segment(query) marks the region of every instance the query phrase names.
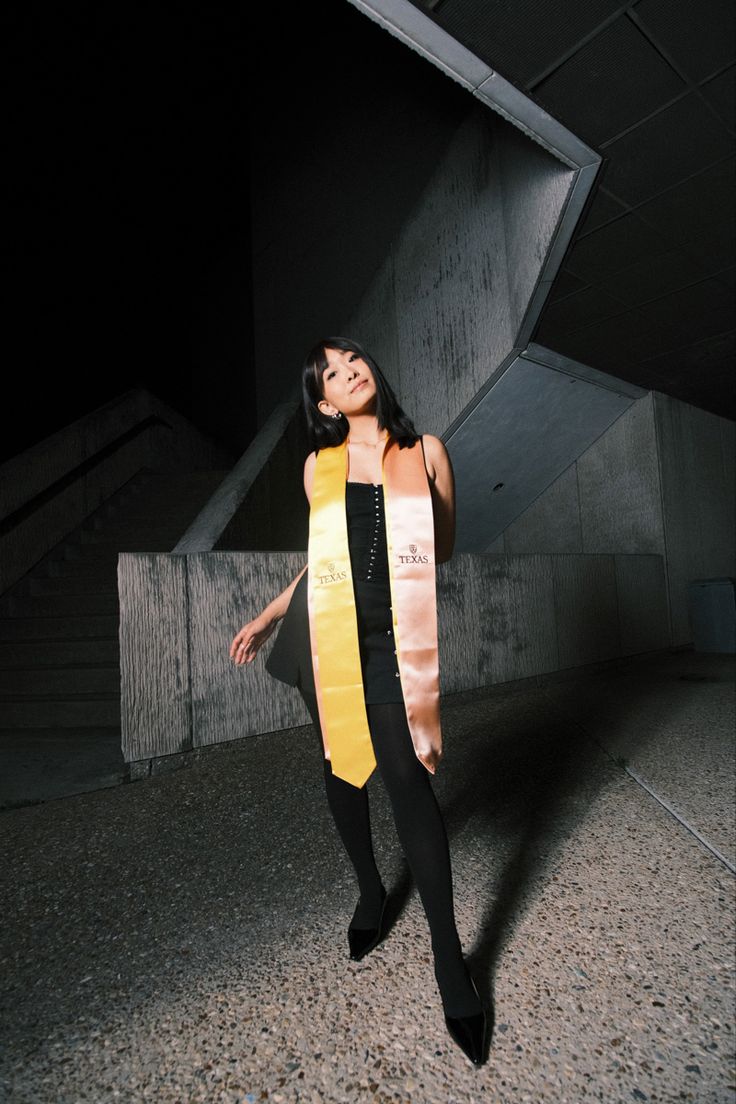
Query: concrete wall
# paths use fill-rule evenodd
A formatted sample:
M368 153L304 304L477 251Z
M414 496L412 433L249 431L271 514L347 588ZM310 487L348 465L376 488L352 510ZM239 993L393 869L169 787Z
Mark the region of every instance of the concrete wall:
M383 266L362 297L356 301L345 327L348 332L364 334L367 347L375 348L379 364L387 364L387 373L402 403L421 431L440 435L470 401L514 342L509 311L502 186L498 158L499 126L489 113L471 103L471 109L452 135L414 207L393 239L387 243Z
M132 777L148 774L151 759L310 722L298 691L269 677L263 662L274 641L268 640L255 664L236 668L228 657L233 635L293 579L304 564L303 553L211 553L178 556L158 554L121 554L119 563L122 744L125 760L135 764ZM665 647L668 641L666 586L660 555L492 555L462 554L437 568L441 691L445 694Z
M470 114L483 115L483 109L449 79L402 47L390 51L382 36L380 55L373 59L356 48L350 80L322 103L319 89L307 81L300 92L301 119L277 119L278 131L261 134L253 150L251 192L253 241L254 335L259 424L298 379L304 354L322 334L346 332L355 321L355 310L383 269L389 249L435 175L457 131ZM358 334L387 369L394 361L387 341L376 347L371 335ZM318 110L319 125L302 134L313 114L310 103ZM382 327L393 332L396 327L387 315ZM373 60L381 64L380 81L376 77Z
M390 67L357 98L353 89L353 111L330 121L311 146L290 156L288 172L265 158L273 150L255 151L252 196L254 232L254 317L259 423L297 380L305 352L317 338L333 332L355 337L372 352L419 430L440 435L471 401L511 348L570 187L573 173L531 140L418 59L407 54L399 69L411 68L412 80ZM291 152L290 134L282 134L282 146Z
M142 468L189 471L219 469L229 466L234 460L206 438L181 415L144 389L133 390L106 404L0 466L0 594L6 590Z
M306 423L300 405L267 459L266 463L215 545L215 550L282 551L306 550L308 545L309 519L309 506L303 483L303 464L309 449L306 432Z
M734 422L655 391L654 412L661 484L661 503L671 614L673 643L678 644L692 641L687 585L691 579L736 576L736 426Z
M637 401L538 497L497 539L489 550L509 554L532 553L601 553L623 555L659 554L664 558L671 619L671 646L692 644L687 585L690 579L736 575L734 508L736 493L734 486L735 424L654 391Z
M534 142L512 126L504 125L499 134L499 161L502 190L508 293L508 313L511 330L515 338L520 328L571 184L572 174Z

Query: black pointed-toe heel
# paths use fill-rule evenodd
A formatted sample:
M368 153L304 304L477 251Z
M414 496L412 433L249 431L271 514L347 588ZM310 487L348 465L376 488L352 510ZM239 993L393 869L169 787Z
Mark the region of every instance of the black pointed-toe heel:
M384 887L380 914L377 928L364 929L354 928L351 923L348 929L348 939L350 958L355 961L359 961L373 949L381 939L383 920L388 894Z
M485 1063L488 1023L486 1011L482 1009L480 1013L459 1017L452 1017L445 1014L445 1021L449 1034L474 1065L479 1066ZM471 976L471 982L480 1002L475 982Z

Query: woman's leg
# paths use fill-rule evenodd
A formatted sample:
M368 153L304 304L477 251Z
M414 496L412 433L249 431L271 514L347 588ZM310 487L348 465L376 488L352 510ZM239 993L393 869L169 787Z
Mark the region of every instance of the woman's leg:
M383 887L373 852L367 787L358 788L332 774L330 761L323 758L325 784L328 804L343 844L355 870L359 886L360 898L351 923L353 927L360 929L377 928L381 912ZM300 691L312 718L313 724L323 750L318 708L316 696L304 690Z
M451 866L448 842L443 819L426 769L417 758L413 746L403 703L367 705L369 724L376 760L391 803L400 842L419 892L430 928L436 976L445 1013L452 1016L472 1015L481 1009L463 960L454 914Z

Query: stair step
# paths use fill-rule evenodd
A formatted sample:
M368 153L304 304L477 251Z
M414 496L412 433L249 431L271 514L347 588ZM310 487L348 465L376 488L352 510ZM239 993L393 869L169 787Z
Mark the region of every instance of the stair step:
M123 552L152 552L167 553L171 551L183 534L184 528L178 531L168 532L162 535L144 531L121 535L105 535L93 540L85 541L85 546L99 548L106 551Z
M179 523L161 522L150 518L146 521L134 524L122 523L107 526L101 530L83 529L79 531L82 546L103 544L120 539L140 538L148 536L154 539L158 539L162 537L177 536L181 530L187 526L188 522L184 520Z
M193 488L199 484L206 488L213 482L218 483L228 474L228 470L208 469L198 469L194 471L187 471L151 472L152 477L145 486L149 491L156 490L160 488L168 490L183 487Z
M178 506L169 504L161 505L152 505L144 509L128 510L122 511L107 523L111 526L123 522L127 524L150 525L153 519L161 524L177 525L182 524L189 524L192 517L196 516L197 510L193 512L191 499L183 502Z
M118 553L105 550L103 554L96 553L86 556L55 561L53 565L49 565L48 573L50 578L88 578L92 580L115 578L117 569Z
M9 809L33 803L101 789L122 784L129 775L121 750L121 735L119 726L55 727L44 728L0 730L0 808Z
M120 694L120 673L118 664L100 665L76 666L0 669L0 700L23 697L35 698L47 696L63 697L79 695Z
M40 669L45 667L74 666L81 666L88 663L119 664L119 639L96 639L88 640L83 638L74 640L46 640L38 642L32 640L12 641L0 641L0 670L34 667Z
M20 596L10 599L7 613L9 617L29 617L45 618L75 616L118 614L118 601L117 592L111 594L66 594L46 596Z
M119 620L118 616L94 616L64 617L0 617L0 641L29 640L41 641L46 640L89 638L118 639Z
M70 695L63 697L52 695L26 698L17 695L12 699L3 699L0 714L0 726L6 729L120 726L120 694Z
M87 575L80 573L74 576L56 576L49 578L41 577L28 579L28 584L31 596L82 595L118 595L115 573L111 571L97 578L91 578Z
M83 545L66 541L63 550L63 558L58 562L62 568L68 565L75 565L79 563L102 566L111 563L115 563L117 559L117 552L109 547L93 545Z
M56 547L3 603L0 629L0 807L8 808L120 784L130 776L121 754L117 571L120 552L169 553L228 473L224 471L166 474L147 470L140 473Z

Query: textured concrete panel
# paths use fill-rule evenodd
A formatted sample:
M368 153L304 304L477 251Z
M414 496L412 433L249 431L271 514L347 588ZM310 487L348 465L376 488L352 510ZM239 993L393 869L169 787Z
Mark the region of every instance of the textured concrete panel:
M143 389L136 389L104 405L0 466L0 519L23 507L37 506L17 521L0 540L0 594L19 581L32 566L115 493L142 468L190 471L220 469L233 461L231 456L210 441L182 416ZM34 502L40 495L55 490L46 501ZM54 484L68 478L69 485L56 490ZM75 470L86 464L91 465L80 472ZM128 433L131 438L118 443Z
M404 45L420 54L469 91L473 91L483 84L493 73L489 65L464 45L453 35L433 21L413 3L408 3L403 0L351 0L355 7L377 22L387 31L398 38Z
M538 552L563 553L582 552L582 538L576 465L572 464L498 537L501 546L508 554Z
M149 392L142 390L139 401L147 415L161 419L165 424L157 427L150 440L148 466L160 471L173 471L184 470L190 472L228 469L234 464L236 457L197 428L184 416Z
M3 463L0 469L0 518L6 516L46 489L51 484L79 465L97 450L100 435L104 445L138 422L136 391L129 391L124 395L51 435L31 448ZM97 420L103 428L96 430L92 427ZM110 415L112 415L113 430L110 434ZM88 447L88 441L93 438L93 447Z
M556 640L554 622L554 598L548 557L515 557L479 555L470 558L476 568L471 578L473 600L481 621L479 653L480 685L514 680L557 668Z
M359 300L345 324L345 332L355 339L369 351L398 396L403 396L399 353L394 284L394 255L390 249L383 262Z
M509 642L509 658L511 662L512 678L525 678L541 672L555 670L558 665L557 643L554 619L554 582L551 568L552 556L531 555L522 557L508 557L512 623L512 636Z
M725 532L733 532L736 528L736 423L721 417L719 421L724 479L723 477L723 492L725 501L728 505L725 521Z
M555 615L559 653L559 669L600 661L621 654L616 591L616 572L614 556L552 556L551 561L555 595Z
M283 445L290 441L289 429L301 404L294 398L286 401L274 410L267 422L259 431L237 463L225 477L173 549L177 554L213 550L218 544L229 524L258 478L270 464L278 464L284 451Z
M574 179L574 173L508 123L504 125L498 142L505 236L510 321L514 345L525 313L541 271L563 208Z
M66 488L54 499L45 503L21 522L0 537L0 595L20 578L70 531L69 518L81 521L85 516L84 491L80 482Z
M621 655L632 655L668 647L670 637L664 557L657 555L616 555L614 559L617 597Z
M655 407L657 419L665 532L672 629L672 645L676 646L693 642L689 617L686 585L691 578L705 577L700 552L696 500L701 477L690 460L693 445L691 430L690 407L656 392Z
M275 680L265 671L265 662L275 638L275 633L266 643L253 664L235 666L228 655L231 641L240 628L259 614L298 574L305 562L304 553L286 553L278 555L246 555L223 552L188 555L190 616L193 741L195 747L228 741L257 733L309 723L309 717L297 690Z
M126 761L163 757L185 750L310 723L298 691L268 676L264 665L276 635L266 642L254 664L236 668L228 656L231 638L293 580L305 563L304 553L247 554L222 552L184 556L124 555L120 557L123 751ZM666 646L666 603L659 557L615 557L568 555L480 555L458 555L438 569L438 606L441 690L445 694L529 677L622 654ZM619 652L619 622L625 650Z
M467 559L474 566L469 576L471 591L471 604L478 627L478 668L481 679L485 678L492 682L503 682L513 678L513 665L508 652L513 626L508 580L508 561L506 556L467 555Z
M425 190L463 121L480 109L475 101L428 65L409 57L381 71L381 80L353 84L330 112L330 128L315 127L315 141L303 144L299 157L289 157L287 172L280 148L270 157L267 134L255 149L252 180L255 345L259 418L262 422L297 380L305 351L321 336L351 329L362 334L364 326L355 306L369 295L406 223L422 203ZM388 365L391 350L381 343L382 367ZM358 70L370 64L369 57L355 57ZM283 146L282 132L272 139Z
M587 553L610 552L651 553L661 554L664 550L662 517L652 397L650 393L630 406L577 460L583 551Z
M275 447L215 545L216 550L281 551L306 550L308 539L308 501L304 492L303 475L304 462L309 450L306 434L306 421L300 404Z
M59 490L22 519L0 539L0 594L17 581L51 549L103 504L142 468L151 466L151 445L157 435L158 427L151 426L116 449L102 461ZM64 448L65 441L61 430L61 439L50 452L46 441L26 452L26 469L31 480L25 493L22 484L15 483L15 491L20 492L24 502L31 502L36 495L29 490L36 486L35 453L39 450L42 470L46 471L49 455L54 455L64 466L70 456ZM2 467L2 484L15 479L16 462L15 458ZM63 467L50 479L50 485L66 476L68 471ZM75 452L74 444L78 431L72 427L70 448ZM93 458L96 453L90 452L79 459L80 464Z
M457 550L470 552L483 550L543 492L633 401L609 387L517 357L446 441L455 471L457 496Z
M694 579L736 575L733 482L732 423L658 392L654 392L661 475L673 646L692 643L692 633L689 614L688 583Z
M477 557L456 554L449 563L437 565L437 582L438 629L440 670L440 688L442 694L455 693L467 688L483 685L484 658L480 651L484 625L483 612L476 599L473 577L477 569Z
M653 391L635 402L531 506L504 531L495 548L509 552L564 551L567 540L574 545L578 531L582 533L582 550L588 553L654 553L666 557L666 587L671 608L673 647L692 642L687 583L694 578L735 576L734 547L736 496L734 492L734 423ZM648 650L650 639L660 640L659 629L649 616L642 621L643 634L622 608L622 653ZM631 618L645 597L632 596ZM616 562L619 573L629 564L624 555Z
M165 555L124 553L118 559L118 586L120 606L121 734L123 757L128 762L158 755L168 755L191 747L189 648L187 617L186 565L183 558Z
M293 380L292 368L318 333L340 329L359 338L376 356L418 430L442 435L472 404L512 348L521 320L538 281L573 182L573 172L510 124L429 81L426 91L418 72L416 89L394 96L386 126L389 80L349 134L340 134L340 158L325 181L319 167L329 155L328 140L310 150L285 181L254 180L256 357L259 368L259 408L265 418L279 392ZM505 440L492 406L477 405L467 435L450 438L453 460L459 476L459 551L484 551L600 431L598 423L552 471L545 465L554 449L545 438L548 408L546 400L540 410L515 410ZM465 469L476 461L485 474L498 456L510 457L515 475L505 478L504 511L496 517L497 499L489 500L484 488L463 498ZM516 477L530 449L543 439L531 485L519 487ZM373 173L345 178L341 164L351 165L358 143L361 161L370 160ZM620 411L627 400L604 388L597 392ZM567 425L584 425L589 411L576 408ZM468 517L484 532L464 532ZM594 383L579 381L578 392L595 390ZM257 506L263 513L274 496L267 496ZM420 104L413 93L421 87L425 96ZM571 396L560 389L559 398L566 404ZM528 435L519 450L520 430Z
M484 109L476 107L454 136L402 231L394 251L394 273L403 401L424 431L440 435L467 405L513 344L508 315L504 228L496 148Z
M736 537L733 523L735 502L729 486L729 470L733 471L733 450L730 459L730 466L725 459L723 444L727 439L724 430L730 428L733 435L734 423L695 406L690 406L689 411L692 424L693 463L701 478L696 501L697 512L695 522L698 531L702 570L713 576L734 574L734 544Z
M664 553L664 539L657 454L651 394L633 404L617 418L607 430L503 532L507 552L553 551Z

